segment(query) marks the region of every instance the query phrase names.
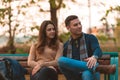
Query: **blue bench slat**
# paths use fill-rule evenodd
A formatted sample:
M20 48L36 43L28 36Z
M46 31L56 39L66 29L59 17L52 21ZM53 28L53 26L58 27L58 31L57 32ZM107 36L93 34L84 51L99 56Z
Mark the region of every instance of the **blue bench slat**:
M118 57L118 52L103 52L103 54L108 54L112 57L115 56L113 57Z
M1 55L0 53L0 56L28 56L29 54L28 53L18 54L6 54L2 53Z
M110 80L115 80L115 74L110 74ZM111 61L110 59L111 63L111 64L115 64L115 60L114 57L111 57Z
M116 69L115 76L115 80L118 80L118 73L119 75L118 70L119 72L118 67L118 57L115 57Z
M104 55L110 55L111 59L110 60L111 62L109 63L114 64L116 65L116 72L113 74L104 74L104 80L118 80L118 52L103 52ZM14 56L12 57L17 56L22 56L20 57L24 56L28 56L29 54L28 53L16 54L6 54L2 53L1 55L0 53L1 58L3 56L11 56L9 57Z

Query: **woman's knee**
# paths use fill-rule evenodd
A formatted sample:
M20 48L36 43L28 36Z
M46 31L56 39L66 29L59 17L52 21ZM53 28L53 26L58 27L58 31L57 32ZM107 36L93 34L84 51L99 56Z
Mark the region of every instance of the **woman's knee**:
M44 71L44 75L45 73L46 77L48 77L49 80L58 80L58 74L54 69L50 68L45 68Z
M34 76L31 76L31 80L40 80L38 79L43 80L49 80L47 79L53 80L57 80L58 79L58 75L56 71L54 69L46 67L41 68Z
M44 67L40 69L40 73L47 73L45 74L49 73L47 74L51 73L55 73L57 72L53 69L48 67Z

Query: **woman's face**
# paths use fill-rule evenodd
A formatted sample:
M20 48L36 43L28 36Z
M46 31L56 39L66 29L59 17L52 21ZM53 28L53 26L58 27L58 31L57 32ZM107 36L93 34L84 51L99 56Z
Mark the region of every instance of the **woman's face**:
M55 37L55 29L53 25L52 24L48 24L46 28L46 34L47 38L51 39Z

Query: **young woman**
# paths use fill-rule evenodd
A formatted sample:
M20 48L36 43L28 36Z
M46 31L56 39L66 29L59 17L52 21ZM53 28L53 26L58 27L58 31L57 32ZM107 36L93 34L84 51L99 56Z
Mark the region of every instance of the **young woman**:
M57 66L57 59L62 55L63 49L63 44L59 41L58 36L58 32L57 28L53 23L52 21L47 20L43 21L43 22L40 27L38 39L38 42L32 45L30 49L30 52L28 58L28 64L31 68L32 66L31 80L58 80L58 78L57 71L55 67Z

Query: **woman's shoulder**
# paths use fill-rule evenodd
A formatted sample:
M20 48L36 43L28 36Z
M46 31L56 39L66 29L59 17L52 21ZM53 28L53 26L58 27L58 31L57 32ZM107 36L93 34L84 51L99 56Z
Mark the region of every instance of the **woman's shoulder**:
M58 41L59 46L63 46L63 43L60 41Z
M34 48L35 50L37 43L32 43L31 48Z

